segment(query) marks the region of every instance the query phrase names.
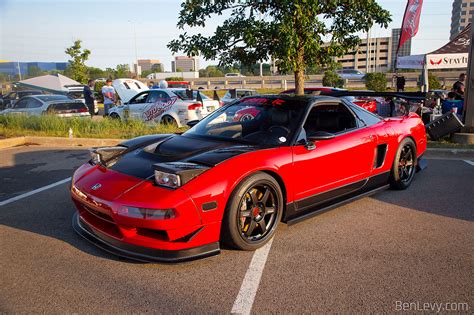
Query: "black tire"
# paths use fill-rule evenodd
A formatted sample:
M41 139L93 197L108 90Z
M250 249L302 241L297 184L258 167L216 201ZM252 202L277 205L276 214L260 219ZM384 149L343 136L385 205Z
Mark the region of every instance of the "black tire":
M255 250L261 247L271 239L281 219L283 210L283 195L280 187L277 181L271 176L265 173L259 172L244 179L233 191L228 201L225 211L221 229L221 239L225 244L238 249L245 250Z
M177 128L177 123L175 119L172 116L168 115L164 115L161 119L161 124L172 126L176 126Z
M111 113L109 116L110 118L120 120L120 116L116 113Z
M400 144L397 150L393 164L390 176L390 184L391 188L399 190L407 189L410 185L414 177L416 171L417 159L416 148L415 144L411 138L405 138Z

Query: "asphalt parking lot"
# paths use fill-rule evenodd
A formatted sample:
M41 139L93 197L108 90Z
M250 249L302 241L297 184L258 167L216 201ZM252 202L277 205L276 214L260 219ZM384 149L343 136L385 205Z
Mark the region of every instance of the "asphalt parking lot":
M470 314L474 308L474 155L450 158L430 156L427 169L417 175L410 189L403 191L387 191L351 203L292 226L280 225L271 245L254 253L224 249L219 256L177 265L135 263L117 258L98 249L75 234L71 226L71 219L74 209L68 191L67 179L75 168L87 160L88 154L84 148L55 148L28 146L0 150L0 313L112 313L116 312L199 313L249 312L260 313L395 312L399 302L424 303L468 303ZM249 298L256 289L255 299ZM24 194L34 191L31 195L23 198Z

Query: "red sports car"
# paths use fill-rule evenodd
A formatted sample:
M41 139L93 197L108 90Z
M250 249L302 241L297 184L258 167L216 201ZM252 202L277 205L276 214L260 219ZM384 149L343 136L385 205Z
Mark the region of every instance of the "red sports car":
M405 117L383 119L343 99L321 96L275 96L248 97L218 109L183 134L153 135L141 137L126 141L115 147L106 147L93 150L91 160L76 171L73 177L71 189L72 198L77 207L73 222L74 229L81 235L107 251L136 260L175 262L218 254L221 242L243 250L254 250L264 245L274 234L280 222L292 223L354 199L387 188L406 189L412 181L420 158L425 151L427 142L424 126L417 114L412 113ZM233 120L235 113L252 107L257 114L251 119Z

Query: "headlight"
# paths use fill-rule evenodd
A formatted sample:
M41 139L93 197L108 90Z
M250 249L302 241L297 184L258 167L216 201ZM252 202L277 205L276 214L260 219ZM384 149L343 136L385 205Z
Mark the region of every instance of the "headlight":
M167 162L163 163L153 164L155 178L155 182L157 185L175 189L179 187L184 185L202 173L209 169L209 166L201 165L195 163L187 162Z
M174 209L159 209L139 208L126 206L122 206L118 211L118 215L127 217L134 218L149 220L163 220L172 219L176 217Z
M168 173L159 170L155 170L155 181L157 185L163 186L171 188L176 188L180 186L181 184L180 176L176 174Z
M118 147L105 147L93 149L90 152L91 157L91 161L93 164L100 165L104 165L104 166L115 158L121 155L121 153L127 149L126 147L116 146Z

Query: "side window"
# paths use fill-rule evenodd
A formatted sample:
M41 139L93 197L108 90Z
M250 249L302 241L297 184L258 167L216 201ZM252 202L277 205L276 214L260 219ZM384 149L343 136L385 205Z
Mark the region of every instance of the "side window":
M39 101L33 98L30 98L27 103L27 108L38 108L42 106L42 103Z
M356 105L351 105L351 108L360 119L364 122L366 126L370 126L376 124L381 121L381 118L380 118L364 109Z
M24 98L20 100L16 103L15 103L14 107L15 109L19 109L26 108L27 107L28 99L29 98Z
M343 104L321 104L312 108L304 125L304 129L307 135L309 136L314 133L320 131L330 132L335 134L356 128L357 126L355 118L351 111Z
M151 92L149 97L147 101L147 103L165 102L169 100L169 97L167 93L162 91L153 91L155 92Z
M136 104L145 103L147 99L149 93L144 93L142 94L141 94L134 98L130 101L130 104Z

